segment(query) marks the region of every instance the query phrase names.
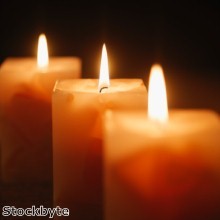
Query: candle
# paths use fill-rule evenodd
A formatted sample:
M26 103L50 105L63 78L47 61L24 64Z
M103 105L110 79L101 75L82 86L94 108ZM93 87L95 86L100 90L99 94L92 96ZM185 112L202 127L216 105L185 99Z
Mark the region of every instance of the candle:
M105 220L143 220L148 219L165 220L167 219L172 220L219 219L220 215L219 209L220 205L220 126L218 115L214 112L207 110L173 110L168 113L167 109L165 89L161 67L155 65L152 70L148 94L148 119L145 111L108 111L105 116L104 141L104 164Z
M61 78L76 78L80 77L81 69L81 62L79 58L71 57L53 57L48 60L48 55L45 35L41 35L39 39L37 60L33 58L8 58L2 65L0 71L0 113L2 168L2 178L5 183L40 182L45 182L52 181L52 125L51 100L52 90L56 80Z
M108 69L107 52L105 46L103 46L100 74L100 80L92 79L66 80L58 82L56 85L53 96L53 152L54 174L54 206L68 207L70 210L70 215L72 219L102 219L102 130L101 126L102 120L102 113L107 109L122 109L126 108L130 109L146 107L146 89L141 79L114 79L109 82L108 73Z

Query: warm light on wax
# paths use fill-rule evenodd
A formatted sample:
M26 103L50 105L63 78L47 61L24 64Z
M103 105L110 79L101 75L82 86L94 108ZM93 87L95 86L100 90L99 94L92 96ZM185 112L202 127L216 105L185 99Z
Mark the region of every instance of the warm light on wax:
M166 90L165 81L162 68L160 65L156 64L154 65L153 65L151 69L149 82L148 101L148 117L152 120L160 122L166 122L168 119L168 110L167 101Z
M37 62L37 64L39 68L43 68L47 67L49 62L48 51L46 36L43 34L42 34L39 36L38 45Z
M101 62L100 67L100 72L99 83L98 88L101 93L102 89L107 88L110 86L109 76L109 72L108 61L107 52L105 44L104 43L102 50Z

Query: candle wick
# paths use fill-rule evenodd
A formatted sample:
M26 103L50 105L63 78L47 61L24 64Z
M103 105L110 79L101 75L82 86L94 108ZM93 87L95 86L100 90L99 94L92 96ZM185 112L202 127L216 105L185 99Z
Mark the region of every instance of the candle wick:
M103 89L109 89L107 88L109 87L105 86L101 88L99 92L101 93Z

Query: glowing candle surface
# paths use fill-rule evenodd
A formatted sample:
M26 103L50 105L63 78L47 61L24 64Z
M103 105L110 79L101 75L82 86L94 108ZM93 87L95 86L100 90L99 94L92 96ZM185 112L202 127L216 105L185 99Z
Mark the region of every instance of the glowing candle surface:
M165 86L162 73L162 68L157 65L152 68L149 90L148 119L145 111L118 111L114 110L106 112L104 127L104 164L105 182L104 187L105 197L105 220L143 220L147 219L164 220L164 219L181 220L219 219L220 195L220 123L217 113L207 110L171 110L168 115L166 100L166 95L159 92L165 92ZM162 88L157 88L159 84Z
M72 219L102 219L102 180L103 176L102 169L102 113L107 109L129 109L142 108L146 107L146 102L145 98L147 94L143 81L139 79L114 79L109 82L109 77L102 74L108 74L107 52L104 45L100 73L100 80L93 79L64 80L57 83L53 95L53 151L54 173L54 205L64 207L70 208L70 215Z
M79 58L71 57L53 57L48 60L48 54L45 34L39 37L38 54L37 58L9 58L4 61L0 70L0 122L1 130L2 178L5 183L36 182L43 182L52 181L52 128L51 97L53 87L57 79L74 78L80 77L81 73L81 62Z

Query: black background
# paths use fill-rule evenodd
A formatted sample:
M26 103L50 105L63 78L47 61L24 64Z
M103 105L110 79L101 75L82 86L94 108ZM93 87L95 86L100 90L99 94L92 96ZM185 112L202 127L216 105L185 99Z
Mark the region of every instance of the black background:
M146 1L142 3L135 1L131 3L125 2L109 3L103 0L101 3L64 0L56 1L43 0L33 1L23 1L1 0L0 11L1 30L0 37L0 59L1 63L7 56L35 56L36 52L38 35L43 31L46 35L48 40L50 56L75 55L81 57L83 62L83 77L97 78L99 74L99 68L102 44L106 43L109 57L111 78L130 77L141 77L147 83L150 67L155 62L161 63L164 68L167 86L169 103L170 107L189 108L211 108L220 112L220 26L220 6L217 0L204 3L200 1Z

